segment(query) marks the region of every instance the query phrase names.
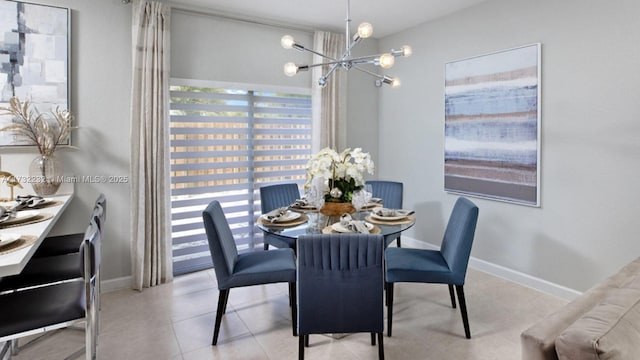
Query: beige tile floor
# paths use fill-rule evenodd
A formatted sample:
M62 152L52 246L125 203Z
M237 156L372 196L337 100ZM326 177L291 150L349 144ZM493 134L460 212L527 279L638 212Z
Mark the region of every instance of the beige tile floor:
M98 359L167 359L174 360L225 359L276 360L297 359L297 338L292 336L286 284L272 284L231 290L227 313L223 319L218 346L210 346L218 294L213 269L178 277L171 283L142 291L123 290L107 293L102 296L101 329L98 351ZM446 285L396 284L394 308L394 333L392 338L384 337L385 355L387 359L520 359L519 334L532 323L565 304L565 301L481 272L469 269L465 287L472 334L472 340L465 339L460 313L450 307L448 291ZM369 334L353 334L339 339L316 335L311 337L311 347L306 349L305 358L310 360L377 359L377 348L370 346ZM76 330L66 330L21 351L14 359L62 359L82 345L83 332Z

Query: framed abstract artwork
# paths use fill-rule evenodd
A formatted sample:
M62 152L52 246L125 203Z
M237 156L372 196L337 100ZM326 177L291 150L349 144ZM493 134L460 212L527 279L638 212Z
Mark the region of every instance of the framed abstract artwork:
M451 62L445 65L445 100L444 183L445 191L540 207L540 108L541 44L532 44L520 47Z
M13 1L0 1L0 107L8 108L10 99L15 96L22 101L29 101L38 113L47 113L57 108L69 110L69 90L70 10L66 8ZM29 145L24 139L7 132L0 132L0 146ZM0 115L0 128L4 128L13 121L11 115Z

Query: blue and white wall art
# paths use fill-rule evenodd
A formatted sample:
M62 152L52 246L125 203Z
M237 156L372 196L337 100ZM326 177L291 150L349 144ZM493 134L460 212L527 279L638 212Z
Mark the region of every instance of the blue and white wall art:
M541 44L534 44L448 63L445 67L445 153L444 176L445 191L534 206L539 206L540 152L540 104Z
M69 84L68 80L69 58L69 36L70 10L66 8L28 3L17 1L0 1L0 107L8 107L11 97L16 96L22 101L29 100L38 112L46 113L56 108L69 109ZM13 145L28 145L25 140L7 132L0 132L0 146ZM0 120L0 129L10 124L13 118L9 115L1 115Z

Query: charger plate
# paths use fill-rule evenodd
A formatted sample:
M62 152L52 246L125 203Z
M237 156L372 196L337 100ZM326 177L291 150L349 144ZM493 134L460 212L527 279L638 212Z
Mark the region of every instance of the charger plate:
M28 235L21 235L19 239L5 246L0 247L0 255L6 254L11 252L16 251L31 245L36 242L37 238L36 236Z
M336 234L341 233L337 231L330 225L322 229L322 233L325 234ZM381 233L381 229L378 227L374 225L372 229L370 230L370 234L377 234ZM358 233L354 233L352 234L356 234Z
M261 217L258 218L258 223L267 227L290 227L299 225L304 223L308 221L309 217L308 216L304 214L300 214L300 215L301 216L294 220L286 222L271 222Z
M4 229L14 227L22 226L40 222L48 220L54 217L54 215L50 213L38 213L36 214L30 213L24 216L14 219L8 220L0 223L0 229ZM27 213L27 211L19 211L18 214L22 212Z
M368 215L364 218L368 221L372 223L384 225L399 225L408 224L414 222L415 222L415 218L412 215L404 217L404 218L396 220L380 220L380 218L374 218L370 216L372 215Z

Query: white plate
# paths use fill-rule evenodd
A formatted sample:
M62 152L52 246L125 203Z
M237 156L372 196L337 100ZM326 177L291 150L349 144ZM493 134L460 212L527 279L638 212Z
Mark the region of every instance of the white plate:
M340 223L339 222L331 225L332 229L338 232L343 233L353 233L353 231L352 231ZM373 224L366 222L364 223L369 231L373 230L374 226Z
M372 199L371 197L371 202L374 203L382 203L383 199L381 198L377 198L373 197Z
M297 219L301 217L302 215L303 214L297 212L291 211L287 211L286 213L273 222L276 223L282 223L292 221ZM262 215L263 220L266 222L272 222L272 221L268 219L266 215Z
M40 214L40 212L36 210L23 210L21 211L17 211L15 217L12 218L1 223L0 224L4 225L5 224L10 224L18 222L24 222L36 217Z
M382 206L380 203L372 202L371 202L367 204L361 209L371 209Z
M403 219L407 217L408 216L410 212L407 210L396 210L396 216L381 216L373 212L370 214L371 218L378 220L387 221L394 221Z
M12 243L20 238L20 235L16 234L8 233L10 234L0 234L0 247L2 247Z

